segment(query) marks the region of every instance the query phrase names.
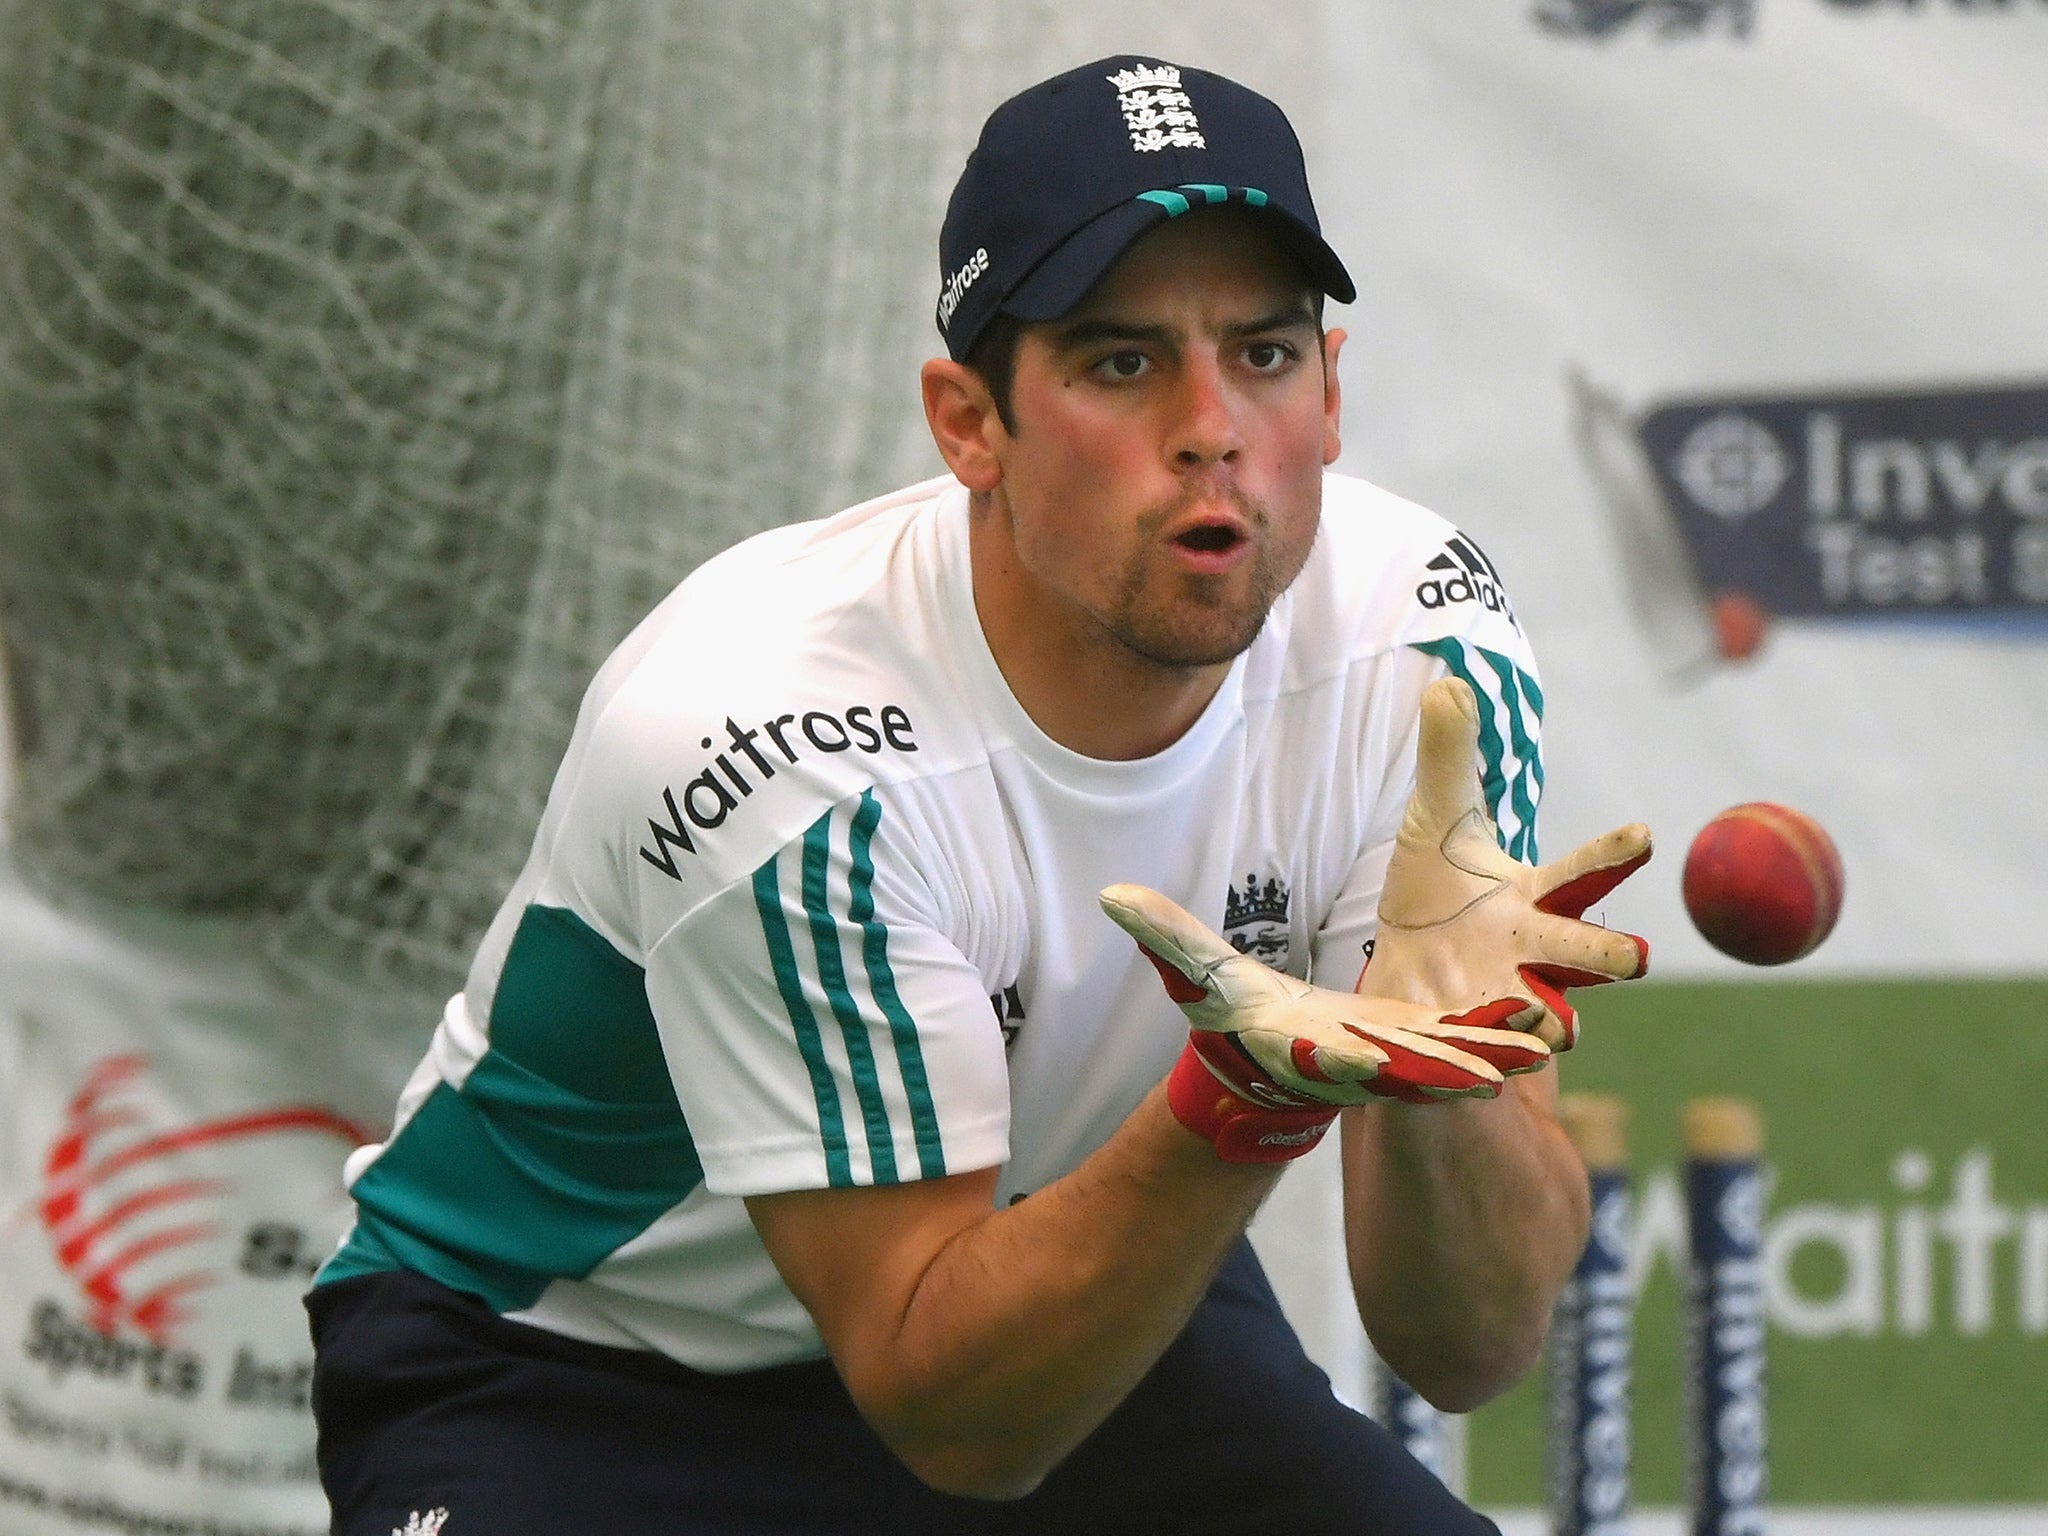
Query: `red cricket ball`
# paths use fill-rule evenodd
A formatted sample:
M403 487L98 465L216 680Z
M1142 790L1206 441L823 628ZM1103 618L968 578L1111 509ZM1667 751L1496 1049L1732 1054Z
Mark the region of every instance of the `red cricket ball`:
M1810 953L1829 935L1838 917L1845 887L1841 855L1827 832L1809 816L1779 803L1755 802L1735 806L1710 819L1693 840L1684 865L1682 891L1685 906L1700 933L1719 951L1753 965L1781 965Z
M1710 618L1715 637L1716 648L1723 659L1731 661L1746 661L1754 657L1766 640L1770 624L1768 612L1749 594L1739 591L1724 591L1714 598L1710 607Z

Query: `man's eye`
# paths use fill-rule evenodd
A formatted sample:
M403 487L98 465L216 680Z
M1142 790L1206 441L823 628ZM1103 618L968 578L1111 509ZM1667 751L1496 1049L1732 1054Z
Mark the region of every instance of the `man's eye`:
M1140 377L1149 368L1149 359L1144 353L1136 351L1122 351L1110 355L1097 364L1097 370L1111 378L1125 380Z
M1276 371L1292 357L1292 349L1282 342L1263 341L1250 344L1246 349L1245 356L1248 365L1260 372Z

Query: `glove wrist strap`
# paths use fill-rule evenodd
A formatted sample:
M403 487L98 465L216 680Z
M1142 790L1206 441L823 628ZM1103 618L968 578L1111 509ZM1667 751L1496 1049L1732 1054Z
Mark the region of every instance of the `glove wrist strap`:
M1168 1103L1176 1118L1188 1131L1211 1142L1222 1161L1238 1163L1278 1163L1299 1157L1314 1149L1338 1113L1335 1106L1276 1109L1257 1104L1232 1091L1204 1062L1192 1038L1167 1079Z

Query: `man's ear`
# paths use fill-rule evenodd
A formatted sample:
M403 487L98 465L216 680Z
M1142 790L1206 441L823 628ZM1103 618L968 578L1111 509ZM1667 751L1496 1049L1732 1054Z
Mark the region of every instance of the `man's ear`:
M1339 355L1348 334L1340 328L1331 328L1323 334L1323 360L1325 379L1325 435L1322 462L1326 467L1334 463L1341 453L1340 423L1341 409L1341 391L1338 369Z
M1002 480L1002 469L996 446L1007 436L991 393L977 372L946 357L926 361L919 377L927 422L939 452L951 473L971 491L982 495L993 490Z

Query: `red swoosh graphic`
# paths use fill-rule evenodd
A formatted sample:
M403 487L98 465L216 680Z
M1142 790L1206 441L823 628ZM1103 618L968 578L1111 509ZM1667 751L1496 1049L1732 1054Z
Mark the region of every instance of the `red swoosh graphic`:
M148 1216L180 1204L217 1198L232 1186L214 1179L171 1179L128 1193L92 1215L90 1196L123 1173L179 1153L271 1135L307 1132L337 1138L352 1148L376 1139L373 1132L344 1116L316 1105L290 1105L223 1117L155 1134L109 1149L109 1139L144 1128L147 1118L134 1106L108 1102L147 1071L148 1057L133 1053L98 1062L74 1096L45 1159L43 1188L36 1208L59 1266L76 1281L88 1305L90 1326L111 1337L124 1323L137 1327L156 1345L168 1345L173 1328L192 1317L182 1301L217 1278L201 1272L182 1273L136 1296L129 1290L132 1272L146 1261L218 1236L217 1223L191 1219L134 1236L108 1257L100 1251Z

